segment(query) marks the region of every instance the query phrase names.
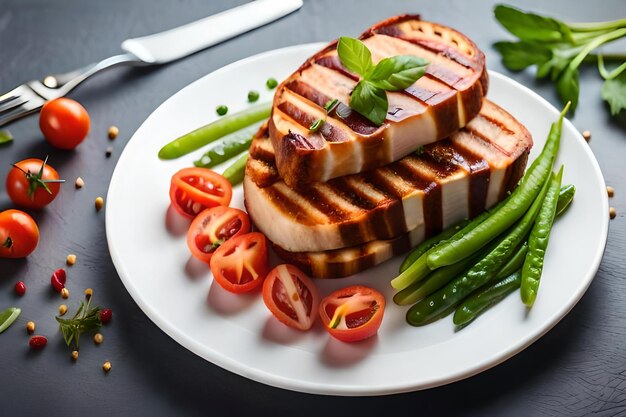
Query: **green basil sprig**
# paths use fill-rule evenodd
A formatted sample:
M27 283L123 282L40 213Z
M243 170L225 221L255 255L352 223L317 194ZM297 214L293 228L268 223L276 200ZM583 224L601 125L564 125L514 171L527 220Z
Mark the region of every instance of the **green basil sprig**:
M429 61L422 58L406 55L385 58L375 65L372 60L371 53L365 44L358 39L347 37L341 37L338 43L337 52L343 66L357 74L362 78L357 84L351 94L349 106L376 125L382 125L386 117L388 106L386 91L396 91L408 88L424 75Z

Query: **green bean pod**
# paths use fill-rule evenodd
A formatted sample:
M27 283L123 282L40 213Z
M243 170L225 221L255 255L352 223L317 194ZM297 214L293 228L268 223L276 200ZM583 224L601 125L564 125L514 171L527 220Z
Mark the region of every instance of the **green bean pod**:
M428 266L433 269L454 263L471 255L510 227L522 217L534 201L551 174L552 166L559 149L563 119L571 104L567 103L557 122L553 123L545 145L540 155L531 165L523 177L519 186L515 189L507 203L492 213L489 217L460 239L441 244L432 252L428 256Z
M225 116L209 124L199 128L178 138L162 147L158 154L159 158L164 159L174 159L189 153L201 147L221 138L269 117L271 110L272 103L264 103L253 106L234 114Z
M410 265L406 268L395 278L391 282L391 286L395 289L399 291L404 289L411 285L420 281L428 275L431 271L427 263L428 255L439 245L447 242L446 235L451 234L450 239L459 239L472 230L489 216L492 211L496 210L504 204L504 200L492 209L483 212L467 223L458 230L455 225L436 236L430 239L417 247L414 251L417 255L418 251L424 251L418 256L413 254L412 258L415 258ZM436 239L443 236L443 240L436 241ZM411 255L410 253L403 265Z
M503 266L494 279L495 280L500 280L510 275L516 271L522 268L528 250L528 246L526 242L524 242L515 253L511 259Z
M558 217L564 213L569 207L574 197L576 191L576 187L572 184L569 184L562 187L559 194L559 198L557 204L555 216Z
M255 132L258 127L257 125L253 125L252 127L244 129L227 137L222 141L210 147L198 160L194 161L194 165L198 167L211 168L224 162L236 156L249 149L250 146L254 137Z
M515 251L529 233L539 211L548 188L546 183L529 209L524 216L488 254L467 271L433 294L423 299L408 310L406 317L408 324L415 326L420 326L432 322L435 317L440 317L443 312L455 307L461 301L475 290L486 284L495 277L503 265L511 259Z
M550 185L542 206L531 231L528 241L528 251L522 269L522 273L521 288L520 292L522 300L527 307L531 308L536 298L543 267L545 254L549 241L550 234L554 220L558 201L563 170L562 166L557 175L552 175L550 181Z
M248 157L248 153L246 153L240 157L224 171L222 175L234 186L242 182L245 174L245 170Z
M438 234L427 239L418 245L407 254L400 267L399 273L403 272L407 269L423 254L434 246L441 242L450 238L465 226L471 222L467 219L444 230Z
M444 267L438 269L429 274L426 279L413 283L404 289L396 293L393 298L394 302L399 305L411 305L430 295L448 283L454 278L469 268L478 260L478 256L464 259L457 263ZM486 255L486 253L481 253L481 255Z
M521 271L517 270L503 279L488 285L469 296L458 306L453 317L454 324L458 326L465 326L475 319L477 316L503 299L512 292L520 287L521 279Z

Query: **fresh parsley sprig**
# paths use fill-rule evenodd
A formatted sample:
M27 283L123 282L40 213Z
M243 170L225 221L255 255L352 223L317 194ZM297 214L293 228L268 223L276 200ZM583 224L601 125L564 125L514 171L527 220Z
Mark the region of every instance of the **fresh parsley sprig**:
M70 319L64 319L60 317L55 317L57 322L59 323L59 328L68 347L74 349L78 349L79 345L79 341L81 334L92 331L97 331L102 325L100 317L100 307L90 307L91 297L86 301L88 302L81 301L79 307L74 316Z
M626 108L624 93L626 89L626 64L623 64L610 73L605 69L601 55L592 55L593 51L601 45L626 37L626 18L610 22L568 24L556 19L520 10L507 5L497 5L494 10L495 17L502 26L519 39L515 42L498 42L494 45L502 57L503 64L512 71L520 71L530 66L537 65L537 78L550 77L556 84L557 92L563 103L572 101L572 112L576 109L579 97L579 68L583 63L597 60L601 76L605 79L601 97L609 103L613 115ZM626 55L611 56L613 61L626 62Z
M425 59L408 55L396 56L383 59L374 65L370 51L364 43L357 39L348 37L341 37L338 42L337 51L343 66L350 71L358 74L361 78L352 92L350 98L350 107L377 125L382 125L386 117L388 106L386 91L396 91L408 88L424 75L428 63Z

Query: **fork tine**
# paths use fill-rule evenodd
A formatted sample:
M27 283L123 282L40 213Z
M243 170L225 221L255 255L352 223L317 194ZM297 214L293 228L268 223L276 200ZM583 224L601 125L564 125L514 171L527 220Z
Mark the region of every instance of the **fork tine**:
M13 121L32 113L36 111L40 108L43 103L43 100L41 100L42 104L38 104L33 101L28 101L3 113L0 117L0 127Z
M21 105L27 102L28 100L21 96L13 96L3 101L5 102L0 102L0 114L1 114L12 109Z

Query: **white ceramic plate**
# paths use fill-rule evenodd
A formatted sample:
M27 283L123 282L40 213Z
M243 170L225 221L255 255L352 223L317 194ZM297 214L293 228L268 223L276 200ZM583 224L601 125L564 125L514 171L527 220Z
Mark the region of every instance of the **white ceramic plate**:
M445 384L479 373L515 355L547 332L576 304L588 287L598 268L606 242L608 225L608 204L604 181L598 165L587 144L569 121L564 124L562 143L558 164L565 163L564 184L573 183L577 188L575 202L553 229L540 291L534 307L528 315L516 292L461 331L455 333L450 317L421 328L409 327L404 318L406 309L393 304L389 280L395 275L401 259L395 259L357 276L339 280L317 281L322 296L338 288L358 283L375 287L384 293L388 301L384 320L377 337L357 344L344 344L329 337L318 322L311 332L303 333L284 327L270 315L259 296L236 296L223 291L213 280L207 267L191 261L184 237L178 229L177 217L168 211L170 177L179 169L191 165L202 151L171 161L160 161L156 152L167 142L214 119L215 105L226 104L232 113L245 107L249 89L259 89L262 101L270 100L272 93L265 89L267 77L284 78L323 45L310 44L266 52L229 65L189 85L162 104L141 126L126 147L113 174L107 199L106 230L111 256L123 283L142 310L164 331L183 346L214 364L251 379L274 386L305 392L340 395L374 395L416 390ZM536 141L530 159L536 156L558 111L532 91L500 74L491 73L489 97L506 109L528 127ZM243 194L240 186L235 189L232 206L243 207Z

